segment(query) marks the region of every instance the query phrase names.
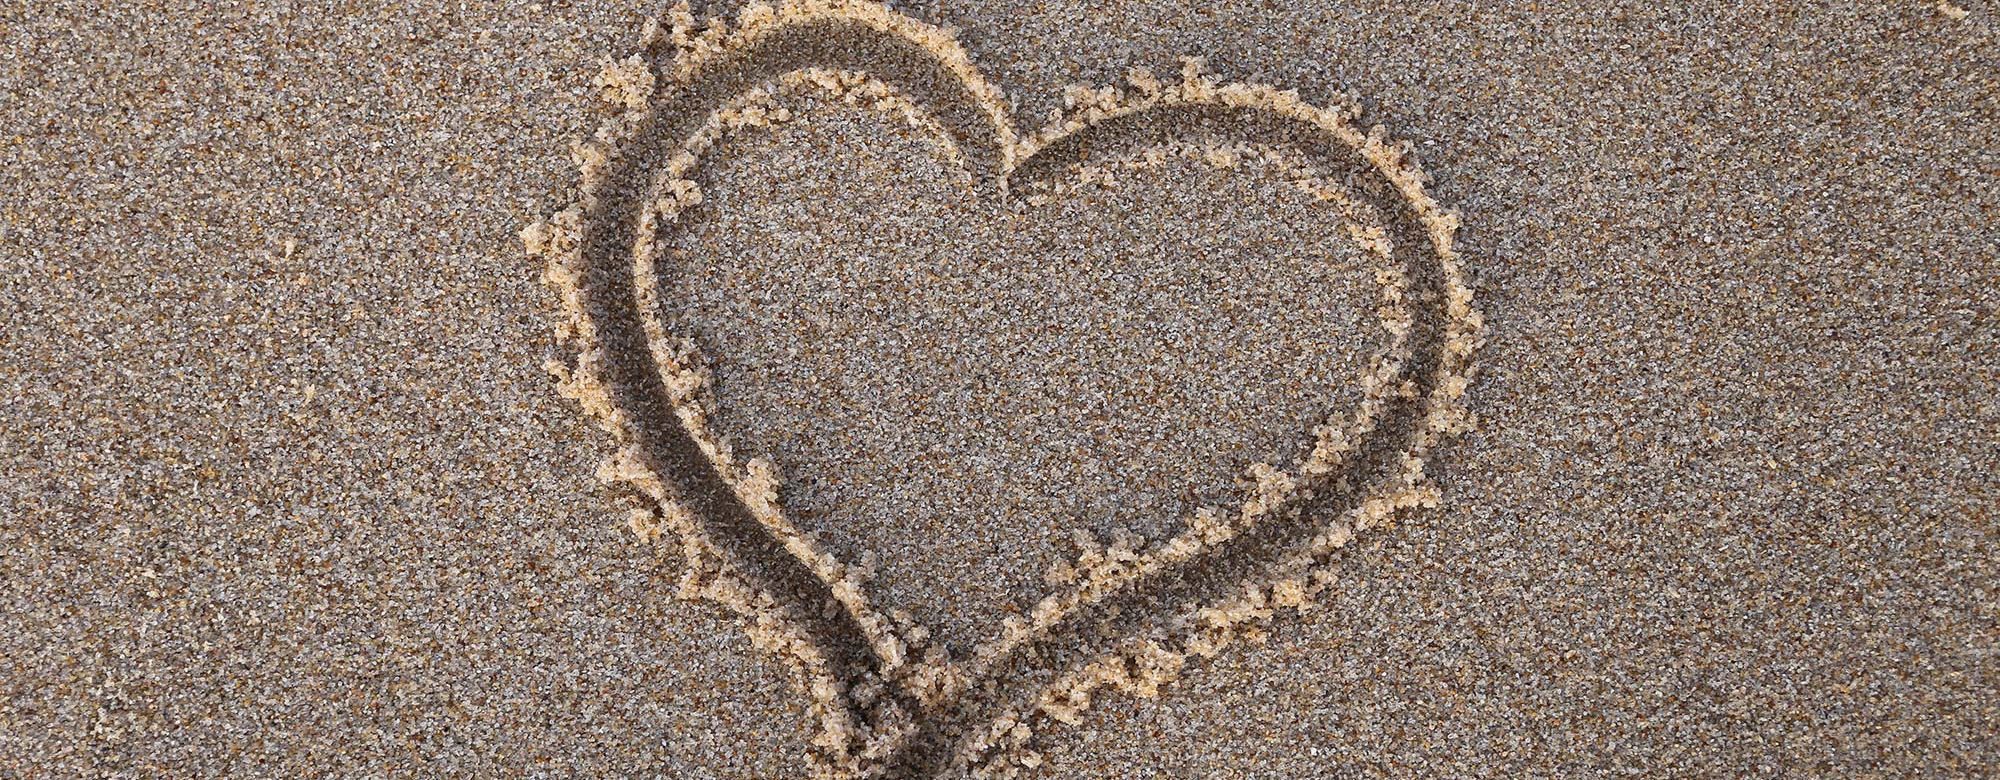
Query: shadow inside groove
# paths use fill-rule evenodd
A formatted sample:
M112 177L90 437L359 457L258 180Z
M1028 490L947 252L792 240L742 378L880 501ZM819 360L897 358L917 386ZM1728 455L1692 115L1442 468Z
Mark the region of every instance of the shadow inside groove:
M693 132L716 107L743 92L792 71L813 67L866 71L924 105L955 138L999 208L1002 138L974 95L923 47L853 22L830 20L784 29L704 70L693 84L676 85L633 140L616 152L603 182L585 193L586 305L601 331L613 401L634 420L636 443L750 585L771 595L832 662L832 674L848 684L873 674L875 663L863 632L846 612L822 608L833 601L829 588L752 517L680 424L648 350L633 292L631 255L639 206L662 155ZM1307 541L1340 513L1356 505L1394 465L1422 415L1442 338L1442 268L1409 204L1365 160L1321 130L1253 108L1179 107L1144 111L1087 128L1021 162L1015 184L1068 175L1072 164L1177 140L1213 139L1290 147L1311 157L1323 171L1381 209L1395 244L1395 258L1408 269L1416 323L1409 340L1413 351L1399 378L1417 383L1419 396L1391 403L1366 447L1349 465L1345 482L1362 488L1314 495L1294 519L1277 518L1185 565L1073 613L1051 631L1007 657L961 699L930 711L892 685L887 702L855 716L874 725L894 709L917 716L919 733L889 760L887 778L927 778L946 773L966 740L1001 712L1022 705L1066 671L1160 626L1196 605L1218 599Z

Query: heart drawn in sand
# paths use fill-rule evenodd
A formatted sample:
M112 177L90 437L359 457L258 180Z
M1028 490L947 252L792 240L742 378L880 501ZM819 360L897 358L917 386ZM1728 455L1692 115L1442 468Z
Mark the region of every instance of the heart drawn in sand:
M574 358L550 363L563 393L579 402L617 443L599 474L634 500L633 529L685 555L684 594L718 602L741 614L755 643L791 664L822 730L809 752L822 777L1012 776L1041 765L1032 738L1046 721L1077 722L1095 692L1110 688L1149 696L1181 674L1191 657L1214 655L1287 609L1303 609L1334 581L1326 561L1358 532L1438 498L1423 470L1438 441L1471 425L1461 400L1480 326L1452 244L1458 218L1431 200L1407 148L1354 128L1354 109L1317 107L1269 86L1215 83L1190 61L1177 82L1135 71L1126 87L1071 89L1071 112L1031 135L1016 132L1002 93L985 80L950 34L876 5L832 0L749 6L733 23L696 21L684 6L645 31L646 50L607 68L599 83L624 112L574 151L584 176L582 202L522 232L529 251L544 257L567 316L560 331ZM836 554L821 534L803 531L781 495L779 468L761 452L738 451L740 424L724 417L713 370L670 306L699 247L682 240L711 216L720 149L743 138L816 121L827 106L875 114L929 142L930 156L962 175L969 208L1031 221L1097 196L1128 197L1119 184L1194 166L1197 181L1258 179L1312 211L1326 235L1344 241L1372 290L1371 354L1357 358L1355 375L1313 378L1357 390L1344 412L1293 423L1304 445L1287 464L1254 464L1234 501L1192 512L1159 540L1079 538L1080 556L1057 567L1038 603L993 622L998 631L961 649L949 649L904 605L888 604L870 580L874 562ZM943 306L944 317L972 317L977 294ZM1309 244L1302 232L1277 241Z

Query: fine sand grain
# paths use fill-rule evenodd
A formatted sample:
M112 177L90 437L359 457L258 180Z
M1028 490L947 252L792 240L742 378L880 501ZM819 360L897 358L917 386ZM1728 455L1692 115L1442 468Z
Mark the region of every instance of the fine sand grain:
M581 196L570 144L671 89L674 52L704 28L676 29L667 5L133 7L65 1L0 11L0 360L0 776L808 776L918 702L1019 717L1032 739L993 731L981 760L1048 778L1606 775L1991 776L2000 761L2000 239L2000 64L1990 3L1838 5L1146 2L1128 4L911 2L893 7L916 23L948 26L1021 135L1089 113L1104 85L1137 100L1134 66L1165 83L1273 83L1410 143L1432 196L1460 217L1455 243L1485 322L1467 402L1478 427L1437 443L1402 508L1363 524L1309 501L1300 522L1347 530L1307 566L1229 551L1214 578L1263 577L1257 604L1207 595L1198 569L1113 606L1157 639L1135 647L1037 623L1041 607L1205 533L1305 481L1322 426L1379 398L1402 424L1435 387L1363 389L1402 320L1366 243L1379 217L1403 253L1425 245L1393 193L1247 145L1079 150L1032 203L1001 204L979 179L984 153L927 94L884 97L858 79L772 98L784 121L735 121L685 176L637 182L658 225L641 297L667 362L700 359L706 431L729 440L729 485L794 530L851 619L870 643L824 653L825 670L908 653L820 692L791 627L749 630L732 610L727 556L684 562L672 512L635 489L648 473L579 409L575 323L520 237ZM1417 272L1407 297L1417 365L1447 342L1446 289ZM1049 636L965 691L997 637ZM1147 616L1155 601L1220 609L1202 631ZM852 746L813 748L845 716ZM1332 209L1313 186L1381 213Z

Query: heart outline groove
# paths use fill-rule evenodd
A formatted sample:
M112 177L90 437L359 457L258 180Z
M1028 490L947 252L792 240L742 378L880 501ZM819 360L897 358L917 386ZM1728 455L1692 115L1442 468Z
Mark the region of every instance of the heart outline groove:
M1424 465L1440 441L1473 425L1463 400L1482 326L1453 245L1459 219L1429 196L1407 146L1355 128L1352 106L1320 107L1265 85L1214 82L1193 59L1174 83L1135 69L1127 88L1071 88L1071 111L1032 135L1017 132L1002 92L985 79L951 33L875 4L844 0L794 0L746 7L735 19L696 20L685 3L645 27L642 52L608 66L597 83L624 111L571 150L583 176L581 201L521 232L529 254L543 257L564 314L557 336L572 352L547 364L562 394L576 401L614 440L597 476L631 502L633 531L683 554L682 595L715 602L740 616L754 644L788 662L820 728L808 756L822 778L1012 776L1042 763L1030 740L1044 719L1074 723L1099 688L1150 696L1180 675L1190 656L1212 656L1240 638L1255 638L1280 609L1304 609L1336 580L1327 560L1359 532L1439 500ZM1254 465L1246 497L1227 513L1204 509L1165 541L1087 546L1065 585L963 658L923 645L925 628L869 599L865 568L841 561L784 517L776 466L761 457L741 462L713 423L712 377L691 340L675 336L658 317L660 238L702 202L701 155L727 134L790 121L779 99L803 89L887 114L934 135L998 205L1025 209L1128 167L1176 154L1228 169L1247 161L1272 166L1301 191L1337 209L1350 236L1377 262L1385 345L1361 377L1362 399L1350 418L1310 427L1315 441L1294 468Z

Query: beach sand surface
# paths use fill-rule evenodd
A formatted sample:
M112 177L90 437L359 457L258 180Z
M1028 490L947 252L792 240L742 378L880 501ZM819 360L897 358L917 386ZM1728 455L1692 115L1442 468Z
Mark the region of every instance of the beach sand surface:
M1338 582L1309 613L1279 617L1267 640L1197 662L1156 700L1106 695L1080 722L1041 735L1046 778L1282 778L1419 775L1988 776L2000 765L2000 186L2000 57L1990 3L1771 4L1293 3L898 3L912 17L951 27L1027 128L1060 107L1066 84L1114 84L1134 65L1177 74L1181 55L1204 55L1216 77L1291 87L1318 103L1352 92L1370 123L1412 143L1436 198L1463 216L1458 243L1488 327L1468 401L1480 424L1430 461L1443 503L1366 532L1337 556ZM548 377L558 306L518 231L577 197L568 144L609 116L593 80L662 6L570 3L389 8L287 4L164 7L56 1L0 12L0 398L0 775L36 777L467 775L797 777L816 727L788 676L720 608L675 598L682 564L628 531L625 505L593 477L607 442ZM1169 534L1192 507L1225 499L1250 462L1295 458L1313 418L1345 409L1372 339L1364 261L1281 185L1181 162L1024 215L992 214L923 136L827 107L827 116L732 146L708 217L683 234L666 315L705 341L729 435L784 467L796 516L846 556L879 555L879 588L963 648L1038 596L1072 529Z

